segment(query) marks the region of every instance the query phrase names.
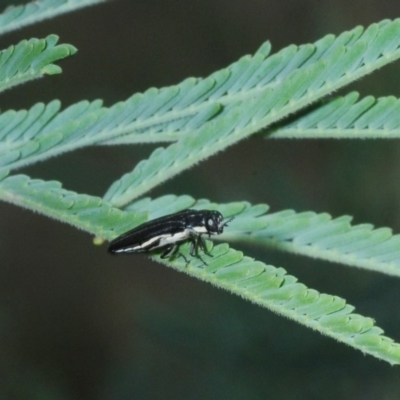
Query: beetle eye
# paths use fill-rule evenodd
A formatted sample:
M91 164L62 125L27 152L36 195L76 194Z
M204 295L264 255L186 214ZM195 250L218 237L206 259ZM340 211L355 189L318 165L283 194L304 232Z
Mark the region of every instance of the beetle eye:
M213 219L209 218L207 222L208 226L213 227L215 226L215 223Z

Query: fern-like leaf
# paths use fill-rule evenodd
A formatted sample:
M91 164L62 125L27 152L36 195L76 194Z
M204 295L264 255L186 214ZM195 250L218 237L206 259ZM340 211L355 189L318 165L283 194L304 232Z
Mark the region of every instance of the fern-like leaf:
M54 101L46 105L38 103L29 110L14 111L10 110L0 115L0 137L2 141L0 145L0 171L5 171L25 165L76 148L75 144L80 140L85 140L85 130L89 126L97 121L102 112L100 100L90 103L85 100L72 106L59 113L60 101Z
M166 260L154 255L154 258L178 270L222 288L318 331L363 352L393 364L400 364L400 345L383 335L383 330L373 324L373 320L353 313L354 308L338 297L320 293L298 282L296 278L287 274L285 270L252 259L224 244L219 245L211 249L211 242L207 242L207 246L213 257L204 256L207 266L197 259L189 257L189 244L181 245L181 252L190 260L188 264L181 258ZM58 182L47 182L40 180L34 180L22 175L3 177L0 183L0 198L4 200L48 215L100 236L111 238L121 231L143 222L148 213L141 210L150 202L147 198L131 206L135 211L126 212L115 209L99 198L74 193L63 189ZM187 196L179 197L167 197L155 200L152 205L165 206L174 203L180 207L191 203L191 198ZM247 207L247 216L256 216L263 213L266 207ZM224 207L239 210L240 202ZM200 201L198 205L203 206L205 201ZM112 228L114 223L117 229Z
M335 98L324 105L294 121L270 133L269 137L274 138L374 138L400 138L400 100L392 96L379 98L377 99L372 96L368 96L358 101L359 94L354 92L342 97Z
M344 33L336 38L330 34L313 45L309 44L297 47L292 45L269 57L270 43L266 43L258 50L254 56L245 56L227 68L214 73L204 80L198 80L199 85L207 84L210 88L209 92L199 99L205 102L211 102L216 100L224 106L237 104L246 99L258 96L263 91L276 86L289 77L295 70L307 68L311 64L320 60L327 64L327 68L320 75L310 87L309 91L318 90L322 84L334 84L336 89L398 58L398 47L399 43L398 30L399 19L391 22L386 20L378 24L373 24L363 32L363 28L359 27ZM163 129L158 135L160 141L168 140L190 134L189 130L183 129L179 134ZM136 143L138 139L136 133L122 137L105 142L107 143ZM337 87L337 79L343 80ZM154 135L154 131L150 128L149 133Z
M400 276L400 235L393 235L389 228L382 228L376 229L370 224L351 225L351 217L345 216L333 219L329 214L317 214L313 212L295 213L293 209L256 217L258 224L254 225L256 229L245 229L246 225L251 228L252 223L251 218L246 217L242 218L238 217L236 221L232 222L232 232L227 239L237 241L247 241L253 244L257 243L268 247L316 258L371 270L378 272L396 276Z
M217 205L206 200L196 201L191 196L164 196L154 201L146 198L134 203L127 208L127 212L118 211L99 198L73 193L61 188L59 182L46 182L39 180L33 180L21 175L7 177L3 175L0 184L0 198L4 200L33 210L63 221L102 237L110 239L146 221L187 208L197 208L218 209L225 217L236 216L230 224L229 232L215 239L257 243L271 248L363 268L400 277L400 235L393 235L388 228L373 229L373 225L367 224L351 226L351 218L346 216L333 219L327 214L317 214L313 212L296 213L290 210L267 214L268 206L262 204L253 206L245 202L238 202L221 205Z
M218 146L213 146L215 152L269 125L340 87L399 57L400 21L386 21L371 25L364 33L361 27L336 37L329 35L313 45L291 46L268 58L270 47L267 42L254 56L247 56L227 68L217 72L205 79L188 79L176 86L160 89L151 89L143 94L136 94L125 102L118 103L109 109L102 108L99 102L90 103L82 102L70 107L78 112L74 119L67 122L65 117L71 109L60 112L54 118L59 124L45 124L33 135L29 132L27 142L16 125L10 132L11 136L24 139L12 145L14 152L12 156L0 154L0 164L4 171L16 168L88 145L112 143L114 139L123 142L171 141L180 137L200 135L213 129L205 123L210 119L227 119L220 124L228 126L229 118L238 111L241 116L234 135L232 122L229 141L218 141ZM203 152L203 159L212 154ZM115 199L115 204L123 204ZM259 109L259 114L253 111Z
M0 199L7 202L23 207L67 223L103 238L110 239L116 235L130 229L132 227L144 222L147 218L147 213L143 212L124 212L112 207L100 198L92 196L79 194L63 189L58 181L45 181L37 179L31 179L24 175L16 175L7 177L3 175L0 184ZM114 230L114 226L118 226L118 230Z
M118 103L109 109L102 107L102 102L98 100L90 103L86 101L79 102L60 112L60 104L57 100L45 105L41 103L35 105L30 110L10 111L0 114L1 139L5 142L0 144L0 171L7 171L27 165L73 150L95 144L102 144L102 140L130 132L137 124L137 103L145 96L146 98L145 104L151 103L152 95L146 95L134 95L125 102ZM220 109L220 105L214 104L203 108L198 114L189 114L179 122L195 128L214 116ZM144 134L138 133L138 141L147 142L158 140L157 135L151 136ZM139 139L142 135L146 136L146 140Z
M328 213L303 212L297 213L291 209L268 214L269 208L266 204L252 205L246 202L236 202L224 204L211 203L207 200L196 200L189 196L177 196L167 195L156 199L144 198L129 205L126 210L138 212L147 212L149 220L188 208L201 209L205 208L220 211L226 218L235 217L233 221L229 223L229 232L215 238L215 240L242 242L247 242L264 246L277 250L298 254L314 258L370 270L394 276L400 276L400 235L393 235L389 228L380 228L376 229L370 224L351 225L351 217L343 216L333 219Z
M218 210L227 218L231 216L236 217L229 225L229 231L223 235L217 236L215 240L225 240L255 243L280 250L367 269L400 277L400 235L393 235L388 228L373 229L373 225L365 224L352 226L350 217L344 216L334 219L327 213L317 214L313 212L296 213L292 209L268 214L268 206L264 204L252 205L246 202L237 202L225 204L211 203L207 200L195 200L189 196L163 196L157 199L144 198L131 204L123 212L113 208L106 202L96 197L81 195L62 189L60 183L34 180L22 175L7 177L4 173L0 178L0 199L25 207L71 224L99 236L110 239L148 220L189 208Z
M231 94L229 89L238 79L238 70L251 81L253 89L239 94L233 90L233 97L238 96L235 103L226 105L225 110L190 136L186 136L167 148L157 148L148 160L140 162L134 170L115 182L106 193L105 198L113 204L120 207L146 192L167 179L259 130L279 121L283 117L304 107L342 86L382 65L387 56L391 59L400 58L400 20L393 22L386 21L370 27L363 33L361 28L342 34L336 39L330 36L323 39L314 46L303 46L296 54L292 54L290 63L285 57L285 63L276 62L276 67L272 74L269 70L266 76L254 71L260 86L254 86L256 79L245 74L249 68L248 63L244 63L244 68L239 66L240 62L232 67L235 80L230 81L228 76L215 95L224 96L228 98ZM377 52L377 43L384 46ZM237 102L239 98L247 101ZM242 80L241 85L248 87ZM252 92L253 98L247 98ZM268 83L264 85L266 78Z
M70 45L66 44L57 45L58 40L58 36L54 35L50 35L44 39L37 39L23 40L18 44L0 52L0 91L3 91L21 83L47 75L57 74L61 72L61 68L53 63L76 53L76 48Z
M79 8L102 2L106 0L37 0L25 5L13 6L8 7L4 12L0 14L0 34L2 34L45 19L53 17L60 14L73 11Z
M207 266L203 266L199 260L191 258L189 264L180 258L172 262L155 257L159 261L173 268L236 294L252 302L264 307L335 339L363 352L393 364L400 364L400 344L383 335L383 330L374 324L373 319L353 313L354 307L346 304L345 300L336 296L321 293L298 282L296 278L287 274L284 269L274 267L244 256L241 252L231 249L225 243L212 248L212 257L206 257ZM183 254L189 257L189 245L182 249Z

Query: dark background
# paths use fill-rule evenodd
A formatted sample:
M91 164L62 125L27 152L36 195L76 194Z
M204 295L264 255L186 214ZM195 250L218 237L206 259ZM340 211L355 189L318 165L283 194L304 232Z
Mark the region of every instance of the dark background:
M400 390L399 370L225 292L140 257L110 257L104 248L92 246L92 237L69 226L7 204L0 204L0 399L218 399L398 399ZM37 102L59 98L65 107L80 100L102 98L107 106L148 88L175 84L190 76L205 76L254 51L266 40L271 40L275 52L288 45L313 42L325 35L400 16L400 2L393 0L314 1L164 0L116 0L37 24L0 38L1 49L29 37L44 37L53 32L79 49L76 56L62 62L63 74L35 81L0 95L1 110L26 108ZM399 141L267 140L254 136L153 190L152 197L173 192L223 202L241 200L269 204L274 212L288 208L330 213L334 216L353 214L356 223L368 222L400 231ZM249 255L277 266L282 266L311 288L345 297L361 314L373 317L389 336L400 342L400 280L374 273L251 247L241 247ZM60 180L67 189L102 196L110 183L152 152L151 145L83 149L18 171L36 178ZM378 96L400 95L400 63L395 63L345 89Z

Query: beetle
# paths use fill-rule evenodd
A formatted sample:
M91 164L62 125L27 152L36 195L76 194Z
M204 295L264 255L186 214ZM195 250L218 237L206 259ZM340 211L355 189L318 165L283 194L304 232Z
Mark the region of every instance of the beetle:
M179 250L180 245L187 241L191 241L190 253L192 257L198 258L206 265L207 265L198 253L199 248L206 254L211 256L207 250L202 235L207 235L209 237L223 233L223 229L234 217L225 220L219 211L186 209L182 211L149 221L121 235L113 240L108 247L108 252L113 254L148 253L158 249L164 249L160 258L174 258ZM182 253L178 254L184 258L187 264L187 259Z

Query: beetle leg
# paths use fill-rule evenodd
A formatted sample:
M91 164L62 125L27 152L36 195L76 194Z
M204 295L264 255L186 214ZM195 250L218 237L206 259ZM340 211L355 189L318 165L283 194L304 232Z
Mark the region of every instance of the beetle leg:
M198 239L198 244L201 249L204 253L210 257L213 257L213 255L209 252L205 243L201 236L199 236Z
M200 259L204 265L208 265L199 254L198 249L199 245L202 250L204 249L204 245L202 241L201 242L201 237L196 235L193 235L190 239L191 242L190 253L192 257Z
M174 254L176 251L176 247L178 246L172 245L171 245L167 247L166 248L162 253L160 257L160 258L164 259L167 258L171 258Z
M167 258L171 260L175 258L176 256L181 257L185 260L186 264L188 264L188 260L187 259L182 253L178 252L179 248L179 245L175 244L170 244L161 255L160 258L164 259Z
M197 245L198 247L196 236L194 236L190 238L191 245L190 248L190 253L192 257L197 257L198 252L197 249Z

